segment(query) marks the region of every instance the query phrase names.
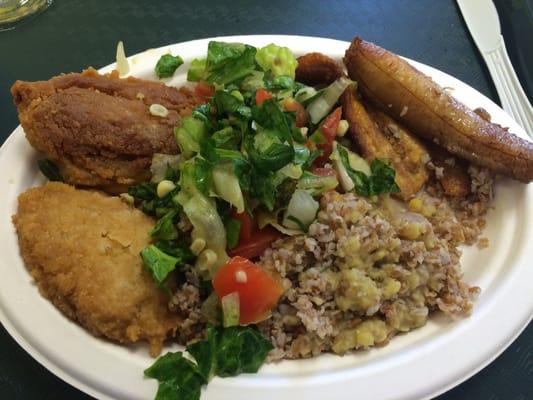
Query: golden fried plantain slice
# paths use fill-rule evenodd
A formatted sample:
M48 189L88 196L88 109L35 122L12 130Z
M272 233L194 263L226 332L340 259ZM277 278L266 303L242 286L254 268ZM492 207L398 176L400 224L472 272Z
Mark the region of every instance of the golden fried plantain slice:
M321 53L313 52L304 55L298 58L298 66L296 70L296 80L311 86L324 86L328 85L337 79L341 77L344 73L342 65L332 58Z
M346 52L344 59L350 78L357 81L363 96L390 115L410 128L416 134L426 138L443 147L453 154L477 164L525 182L533 181L533 143L512 134L500 126L488 121L453 98L441 87L399 57L375 45L356 37Z
M402 198L408 199L418 192L428 179L428 174L424 164L430 159L423 145L404 128L382 113L376 110L369 113L357 97L355 88L349 87L344 93L341 99L345 118L349 121L350 132L364 158L368 160L372 160L377 158L390 160L396 172L396 182L400 188Z

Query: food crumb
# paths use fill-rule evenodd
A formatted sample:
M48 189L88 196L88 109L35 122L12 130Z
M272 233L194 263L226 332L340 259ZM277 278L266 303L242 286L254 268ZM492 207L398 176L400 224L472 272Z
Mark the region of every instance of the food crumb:
M478 250L479 249L483 249L488 247L489 245L489 239L486 237L480 237L477 243Z

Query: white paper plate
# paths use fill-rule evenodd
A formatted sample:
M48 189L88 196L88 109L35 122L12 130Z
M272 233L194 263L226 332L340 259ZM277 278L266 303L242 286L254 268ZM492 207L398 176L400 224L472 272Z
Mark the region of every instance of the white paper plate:
M471 317L455 321L436 315L425 327L394 338L388 346L345 356L324 355L311 360L289 361L264 366L258 374L229 379L215 378L204 392L202 399L230 400L249 399L261 400L302 398L309 399L357 398L358 400L427 398L441 393L471 376L496 358L518 335L531 319L533 312L533 269L530 262L533 257L533 187L502 178L497 184L494 208L490 213L485 234L490 240L490 247L483 250L467 248L462 259L466 282L483 288ZM147 399L155 396L157 381L143 379L143 370L152 363L145 346L123 347L94 337L66 318L39 294L21 260L11 217L16 211L18 194L30 187L42 182L36 166L37 155L25 140L23 130L19 125L0 150L0 219L1 240L0 283L0 320L16 341L39 362L62 379L83 391L100 399ZM174 85L183 84L190 59L205 56L209 39L166 46L129 57L133 76L155 80L153 68L160 55L170 51L188 61L168 83ZM453 88L453 95L471 107L484 107L497 123L510 127L512 131L526 138L525 133L503 110L471 87L433 68L414 62L416 67L444 86ZM341 59L349 43L321 38L289 36L241 36L216 39L262 46L272 42L289 47L299 55L313 51L322 52Z

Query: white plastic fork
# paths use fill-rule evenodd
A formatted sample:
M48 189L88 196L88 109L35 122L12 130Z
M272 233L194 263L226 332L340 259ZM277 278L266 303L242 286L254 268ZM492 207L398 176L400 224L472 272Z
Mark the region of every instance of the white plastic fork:
M500 23L496 8L491 0L457 0L459 6L470 32L486 63L494 82L504 110L510 114L524 129L529 136L533 138L533 109L519 81L515 71L510 61L501 32Z
M495 49L488 52L482 52L484 58L494 82L504 110L508 112L516 121L520 125L521 125L529 136L533 138L533 109L519 81L508 56L503 38L502 37L500 45Z

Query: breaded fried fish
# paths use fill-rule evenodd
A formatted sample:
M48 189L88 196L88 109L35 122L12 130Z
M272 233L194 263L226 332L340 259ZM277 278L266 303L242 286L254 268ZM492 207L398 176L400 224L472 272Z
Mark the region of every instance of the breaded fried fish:
M31 145L56 163L64 180L68 183L76 185L98 187L111 192L119 192L129 185L149 179L149 166L154 153L176 154L178 150L173 134L173 129L184 115L189 114L194 107L204 101L187 90L169 87L161 83L134 78L120 79L116 72L100 76L93 68L82 72L57 76L47 81L33 82L16 81L11 90L21 124ZM151 115L150 106L154 104L160 104L168 110L168 115Z
M410 128L414 133L443 147L451 153L477 164L524 182L533 181L533 143L516 136L500 126L488 121L456 100L430 78L396 55L362 39L355 38L346 53L344 59L350 78L356 80L363 96L387 113Z
M350 133L365 160L382 159L390 160L396 172L396 182L400 189L402 198L408 199L421 189L427 180L428 176L425 165L430 158L424 146L405 129L387 116L376 110L367 110L357 97L356 89L350 86L344 93L341 99L344 115L348 122Z
M151 355L157 355L160 351L164 340L174 335L179 323L179 318L168 310L168 295L158 287L143 266L139 253L150 241L149 231L155 223L140 211L128 206L117 197L107 197L100 193L76 189L63 183L49 183L42 187L31 189L20 195L17 214L12 218L17 231L22 256L42 295L47 298L68 317L78 322L92 333L122 343L130 343L142 340L149 341Z

